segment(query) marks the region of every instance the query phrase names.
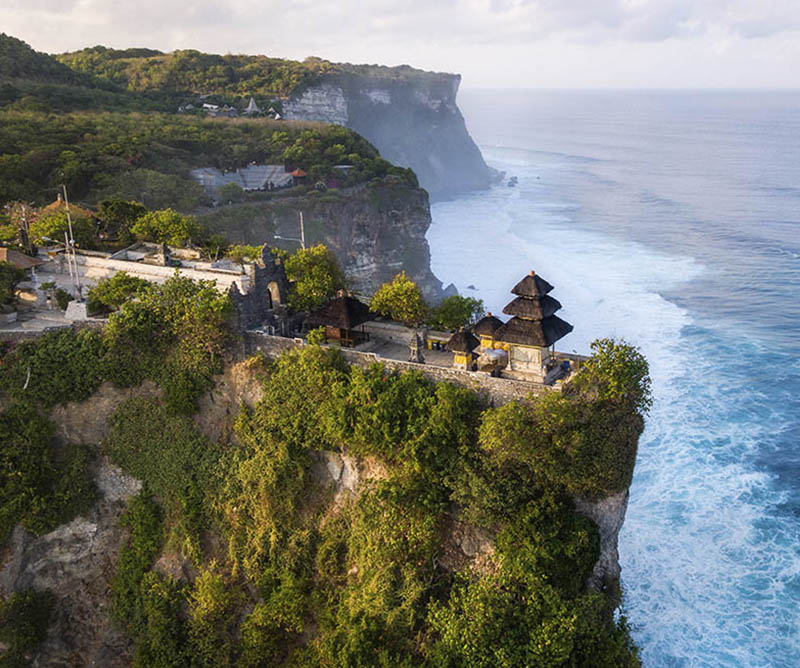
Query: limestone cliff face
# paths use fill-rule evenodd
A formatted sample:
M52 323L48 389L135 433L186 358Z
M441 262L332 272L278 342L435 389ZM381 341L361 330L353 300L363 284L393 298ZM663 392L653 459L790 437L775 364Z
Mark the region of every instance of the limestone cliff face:
M495 175L485 163L478 148L467 131L464 119L455 102L461 75L425 72L404 66L394 68L366 66L344 66L344 72L324 77L316 84L297 92L283 107L287 119L315 120L344 125L358 132L376 146L383 157L397 165L413 168L421 183L434 197L462 191L489 187Z
M294 238L299 237L299 213L304 213L306 244L323 243L335 253L354 290L366 295L372 295L382 283L392 279L402 269L419 285L428 301L435 302L443 295L441 283L430 270L430 251L425 235L431 223L428 197L424 190L388 178L381 182L365 184L345 190L310 194L303 197L284 197L262 203L233 208L224 218L211 217L203 221L212 231L223 231L233 243L261 244L271 239L273 234Z
M617 582L621 571L619 563L618 542L619 533L623 525L630 491L626 489L608 497L594 501L579 498L575 499L576 507L579 512L595 522L598 527L600 538L600 555L588 580L589 586L599 590L603 590Z

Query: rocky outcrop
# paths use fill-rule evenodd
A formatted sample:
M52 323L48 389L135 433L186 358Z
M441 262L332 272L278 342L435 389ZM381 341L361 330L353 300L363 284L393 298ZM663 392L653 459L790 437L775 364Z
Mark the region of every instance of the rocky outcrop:
M344 125L356 131L376 146L383 157L397 165L411 167L417 175L421 185L436 197L462 191L489 187L495 175L485 163L478 148L467 131L464 119L456 103L461 75L426 72L405 66L395 68L345 65L342 72L322 77L317 84L298 91L283 106L286 119L315 120Z
M86 516L79 517L47 534L37 537L18 526L13 533L7 549L7 558L0 569L0 591L5 595L27 588L50 591L55 595L56 605L46 641L39 647L34 665L59 667L84 666L128 666L131 662L129 641L113 626L109 618L111 602L110 589L119 551L128 533L118 525L128 499L139 491L141 484L104 460L100 460L94 478L103 497Z
M129 388L118 388L108 381L104 382L90 398L83 402L70 402L55 407L51 413L51 418L55 424L58 437L64 442L91 444L100 444L108 434L108 418L121 403L129 398L141 396L153 398L161 396L161 389L152 381L147 380L137 387Z
M283 197L261 203L231 207L223 220L210 216L202 221L210 230L223 232L233 242L259 245L272 238L273 233L286 237L297 238L299 234L299 213L304 213L306 244L323 243L335 253L354 290L370 296L384 282L403 269L421 288L427 300L436 301L444 294L441 283L430 270L430 251L425 235L431 223L428 197L425 191L390 177L378 182L372 182L340 191L314 192L301 197Z
M626 490L598 500L591 500L575 498L576 510L596 523L598 527L600 538L600 555L589 578L587 585L602 591L618 582L620 571L618 547L618 537L624 521L630 491Z

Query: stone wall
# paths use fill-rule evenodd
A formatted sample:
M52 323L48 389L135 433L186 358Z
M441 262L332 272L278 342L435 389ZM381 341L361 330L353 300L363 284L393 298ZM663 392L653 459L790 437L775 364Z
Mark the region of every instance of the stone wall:
M175 274L176 268L114 259L96 254L81 253L76 255L76 262L79 276L84 284L94 285L101 279L110 278L120 271L125 271L130 274L155 283L163 283ZM226 293L234 283L241 292L247 292L251 282L251 275L227 270L210 270L187 267L178 267L180 274L195 280L214 280L219 290ZM67 259L64 255L58 255L52 261L40 266L37 271L41 273L41 280L49 281L48 274L69 274Z
M497 378L481 373L452 368L429 365L384 358L374 353L364 352L343 348L340 351L345 360L352 364L365 368L376 363L382 363L391 371L418 371L434 382L451 382L473 390L483 397L492 405L499 405L515 400L521 400L532 394L537 394L547 391L559 391L558 387L546 386L538 383L502 378ZM277 357L286 351L307 345L301 338L292 339L267 335L256 332L246 332L244 336L244 351L247 356L260 352L270 357Z

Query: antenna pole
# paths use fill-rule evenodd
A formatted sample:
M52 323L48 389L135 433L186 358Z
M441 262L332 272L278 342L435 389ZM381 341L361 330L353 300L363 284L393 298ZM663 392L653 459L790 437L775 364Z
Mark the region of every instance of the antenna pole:
M304 218L303 213L304 212L300 211L300 223L301 241L301 245L302 249L306 248L305 244L304 223Z
M72 262L74 263L74 268L75 272L74 277L74 282L77 294L78 301L82 301L82 289L78 273L77 261L75 251L75 246L68 199L66 186L62 185L67 216L69 233L68 240L68 251L71 255Z

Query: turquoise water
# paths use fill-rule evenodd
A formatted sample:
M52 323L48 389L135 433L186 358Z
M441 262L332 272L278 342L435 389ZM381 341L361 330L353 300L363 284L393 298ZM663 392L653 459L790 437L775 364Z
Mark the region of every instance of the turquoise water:
M519 178L518 188L501 187L433 205L433 224L429 232L433 271L446 283L453 282L463 294L480 296L490 310L500 313L514 283L532 267L555 286L553 294L564 306L561 315L576 327L557 347L586 353L593 338L616 335L640 346L650 362L655 401L640 447L627 518L620 539L625 606L646 666L800 666L800 158L800 93L560 92L464 91L459 100L469 128L490 165Z

